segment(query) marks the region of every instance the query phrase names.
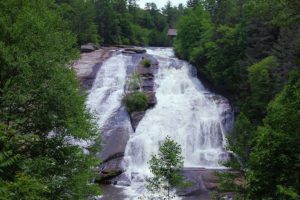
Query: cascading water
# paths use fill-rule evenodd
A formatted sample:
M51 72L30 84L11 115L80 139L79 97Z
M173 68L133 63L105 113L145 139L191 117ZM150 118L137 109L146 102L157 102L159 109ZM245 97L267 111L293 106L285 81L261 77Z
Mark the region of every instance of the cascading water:
M131 59L129 56L125 56L121 54L113 56L104 62L97 74L96 79L91 90L87 100L87 106L95 116L98 126L102 129L107 121L112 115L115 112L121 107L122 98L124 94L124 87L126 82L126 78L127 72L126 74L127 66Z
M147 162L151 159L151 155L157 154L160 143L168 136L181 145L184 162L184 167L191 167L220 168L219 161L226 159L227 154L224 149L225 139L224 123L222 121L222 115L229 105L217 104L212 99L212 94L204 88L200 81L192 73L192 66L185 62L179 60L174 57L173 50L169 49L148 49L147 53L156 57L159 63L159 70L155 78L157 103L154 108L148 111L138 126L135 132L131 136L126 148L125 155L125 160L127 171L127 175L131 178L132 190L141 190L141 179L150 175L149 167Z
M134 71L142 56L128 55L124 55L120 53L116 53L103 63L97 74L96 79L90 92L87 101L87 106L96 118L96 121L102 132L102 138L105 144L101 156L102 160L108 159L125 151L125 156L123 160L123 166L125 174L130 181L131 186L126 191L132 194L129 199L134 199L144 192L144 177L151 175L150 171L147 163L153 154L158 152L159 144L168 136L181 145L184 159L184 166L189 167L198 168L202 167L209 168L220 168L219 161L225 159L227 154L223 147L225 143L225 133L232 121L230 119L231 111L228 102L223 98L213 94L206 90L201 83L193 73L193 67L187 63L175 58L172 48L148 48L147 53L157 59L159 64L158 72L155 76L155 88L157 103L154 108L148 110L133 133L129 117L122 105L122 99L125 93L124 90L128 76ZM129 142L127 141L130 134ZM229 113L229 117L225 115Z

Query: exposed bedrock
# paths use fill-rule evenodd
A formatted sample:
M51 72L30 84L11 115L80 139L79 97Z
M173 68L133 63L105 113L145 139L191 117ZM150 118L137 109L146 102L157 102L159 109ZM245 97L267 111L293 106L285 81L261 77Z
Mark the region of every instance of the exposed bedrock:
M128 114L123 106L110 118L109 118L103 127L102 132L102 150L99 155L102 162L100 166L100 176L99 181L105 183L111 183L109 180L119 175L123 172L122 162L127 142L129 139L129 135L133 132L131 124L129 118Z
M117 48L113 48L103 47L101 49L95 50L91 52L86 52L81 54L81 58L72 65L73 70L74 69L81 84L81 87L85 90L90 90L92 86L96 77L98 71L105 60L109 58L116 49Z
M215 102L218 107L220 111L221 121L226 133L230 132L233 127L234 119L234 112L227 98L224 97L220 95L214 94L212 94L208 96L208 98Z
M126 48L125 47L124 52L128 52L126 53L131 52L132 52L140 54L142 54L146 53L146 49L138 47L133 47L131 48Z
M122 162L127 142L128 142L130 134L132 134L144 116L146 111L139 112L135 112L128 114L125 109L123 105L122 105L117 112L113 113L113 114L105 123L102 128L102 140L103 144L101 153L99 155L103 163L100 166L100 176L98 181L109 184L127 185L129 183L123 173L123 169ZM126 63L126 72L128 78L133 72L137 72L141 78L141 90L147 95L148 99L148 108L153 107L156 103L155 91L154 78L156 73L158 69L158 63L155 59L150 56L145 54L141 54L142 50L138 48L134 48L134 52L132 48L130 51L135 53L130 54L126 53L126 55L131 57L131 62ZM142 66L140 62L144 59L151 60L151 66L147 68Z
M88 53L96 50L100 48L100 46L92 43L88 43L88 44L81 45L80 51L83 53Z
M140 75L141 79L141 90L147 95L148 101L148 108L150 108L154 107L157 102L157 100L155 96L155 84L154 79L156 74L158 70L158 61L153 57L149 55L145 54L141 57L141 59L136 69L136 72ZM130 118L132 126L134 130L136 129L139 123L145 115L146 111L141 111L137 112L133 112L130 114ZM143 66L141 62L141 61L145 59L146 59L150 61L151 65L148 67Z

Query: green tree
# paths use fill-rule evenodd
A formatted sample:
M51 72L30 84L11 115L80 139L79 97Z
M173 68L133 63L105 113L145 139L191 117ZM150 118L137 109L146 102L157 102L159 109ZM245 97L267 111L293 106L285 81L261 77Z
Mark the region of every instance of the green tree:
M25 1L14 0L10 1L0 1L0 93L0 159L1 163L0 170L0 196L7 199L85 199L99 193L97 186L90 182L95 174L95 168L99 162L93 152L85 154L84 149L72 142L78 140L93 140L98 134L85 107L85 97L81 94L78 81L73 70L68 67L73 60L78 58L79 54L76 48L76 37L68 27L68 23L62 19L60 11L53 0L37 1Z
M255 142L255 126L251 123L249 119L244 113L240 113L237 118L235 124L233 131L229 134L228 139L228 147L227 147L230 151L234 152L238 160L238 166L234 165L235 166L228 166L237 169L246 169L250 154ZM231 164L235 164L237 163L233 163Z
M181 155L181 147L174 141L168 136L160 146L158 155L153 155L149 163L151 171L154 176L147 179L147 184L146 188L152 192L157 192L162 196L159 198L168 199L172 199L175 195L171 193L173 189L178 186L183 186L184 184L182 173L183 165L183 158Z
M201 0L188 0L187 3L187 7L189 8L193 8L193 9L197 8L197 6L201 5L202 1L201 3Z
M194 56L197 51L197 55L204 57L204 51L205 53L204 47L207 42L211 40L212 34L212 26L211 22L210 17L207 12L200 5L195 11L189 11L186 15L181 18L178 24L178 34L176 38L175 45L175 50L181 57L190 61L195 61ZM199 57L198 60L202 60Z
M298 121L300 120L300 113L298 112L300 109L300 85L299 72L297 72L292 74L289 84L284 89L269 106L267 115L264 121L264 125L257 130L257 142L250 156L249 169L247 173L248 194L250 199L299 199L300 183L300 148L299 150L300 141Z
M264 116L265 114L266 109L267 105L274 95L274 93L276 86L276 80L272 71L280 66L276 58L272 56L270 56L253 65L248 68L250 88L251 92L251 107L253 111L250 111L253 117L254 116Z
M291 24L299 23L300 19L300 2L297 0L267 0L263 1L257 0L249 0L246 5L247 6L247 10L252 17L259 17L260 20L265 20L270 23L282 26L293 25Z
M204 71L207 76L219 87L223 87L230 91L235 91L240 89L241 74L246 72L240 67L239 62L244 56L245 42L245 38L244 27L240 25L237 25L233 27L225 25L220 25L215 31L215 36L213 40L205 44L205 58L207 61ZM199 57L201 58L201 54L200 57L197 52L193 56L193 60L198 61Z
M95 8L92 0L75 0L71 1L70 1L67 5L66 3L61 5L60 6L62 14L65 20L68 20L71 30L77 35L78 43L80 44L84 44L90 42L97 43L101 40L97 32L97 27L95 21L96 14L95 12Z

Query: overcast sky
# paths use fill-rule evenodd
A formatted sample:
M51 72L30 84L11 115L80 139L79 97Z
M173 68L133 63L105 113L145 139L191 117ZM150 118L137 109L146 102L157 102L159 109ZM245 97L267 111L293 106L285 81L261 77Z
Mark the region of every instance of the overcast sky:
M150 3L153 2L159 7L157 8L161 8L165 6L168 1L169 0L137 0L137 3L141 6L139 7L144 8L146 3ZM181 3L183 3L185 5L187 0L171 0L172 5L176 5L176 6Z

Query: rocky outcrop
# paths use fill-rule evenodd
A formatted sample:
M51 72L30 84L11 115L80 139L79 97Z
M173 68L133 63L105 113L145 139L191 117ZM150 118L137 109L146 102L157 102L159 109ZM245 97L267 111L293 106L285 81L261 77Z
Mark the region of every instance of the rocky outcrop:
M133 51L127 51L126 50L122 51L123 54L127 54L132 55L137 53Z
M140 111L138 112L133 112L130 114L131 124L133 128L134 132L135 131L140 121L141 121L145 114L145 111Z
M71 66L75 71L83 89L88 90L91 88L96 77L97 73L101 66L104 61L110 57L115 49L116 48L106 48L102 47L104 48L87 53L83 53L81 54L81 58L77 61Z
M97 180L103 183L109 183L120 184L125 185L130 183L122 178L123 169L122 162L127 142L129 138L129 134L135 130L139 123L145 115L145 111L137 112L133 112L129 114L125 111L124 107L123 107L117 112L108 120L109 122L103 126L102 134L103 148L99 156L103 163L100 166L100 176ZM143 59L145 59L146 55L138 55L137 53L139 59L136 62L138 66L135 66L136 72L140 74L141 78L141 83L142 91L144 91L148 98L148 108L153 107L157 101L155 96L154 85L154 76L157 71L158 67L158 63L153 59L151 66L147 68L142 66L139 62ZM132 130L126 125L128 120L130 118L130 125L133 130ZM136 59L136 55L134 58Z
M228 100L224 97L220 95L212 94L208 96L207 96L210 100L214 101L216 104L220 109L219 109L221 112L221 121L223 126L225 130L223 130L227 133L231 131L233 127L234 117L234 113L232 108Z
M146 55L142 57L141 61L138 66L136 72L140 75L141 79L141 88L143 92L147 95L148 99L148 108L150 108L154 107L157 102L157 100L155 96L155 91L154 84L155 86L154 77L158 70L158 61L152 57L148 55ZM137 126L144 116L146 112L147 111L141 111L137 112L132 112L130 115L131 123L134 130L136 130ZM146 67L142 65L142 60L146 59L149 60L151 64L150 67Z
M183 172L183 174L185 181L189 183L190 186L177 188L177 193L179 196L190 197L196 197L196 199L210 200L211 199L210 194L214 191L220 191L220 186L218 181L218 177L216 175L217 172L220 173L224 172L237 174L237 178L236 178L235 182L237 185L241 185L245 182L242 178L240 172L226 169L219 169L189 168L185 168ZM228 199L228 200L233 198L233 195L230 193L218 193L218 197L219 196L223 199ZM186 198L188 199L192 199L194 198Z
M141 54L146 53L146 49L141 48L137 47L133 48L135 47L131 48L125 48L124 51L127 52L133 52L139 54Z
M189 187L185 187L179 188L177 190L178 195L181 196L194 196L204 194L208 194L209 191L217 189L218 185L216 176L214 175L215 171L216 170L204 169L184 169L183 174L184 177L186 182L188 182L190 186Z
M123 171L122 163L127 142L129 139L129 135L133 132L129 118L128 114L122 106L108 121L102 128L102 142L103 140L102 150L99 157L102 161L99 172L99 176L98 181L104 183L110 184L111 182L110 180L119 175L124 172Z
M100 48L100 46L92 43L87 43L89 44L81 45L80 51L83 53L88 53L96 50Z
M155 92L151 91L150 92L146 92L146 94L148 98L148 108L151 108L155 106L157 102L156 95L155 97Z
M100 167L100 174L99 181L103 183L116 184L125 186L130 184L130 180L123 173L122 161L124 154L129 135L132 131L128 130L128 127L124 126L124 123L120 123L122 121L126 121L126 119L130 118L130 123L133 130L135 131L139 123L145 115L146 111L133 112L128 115L122 107L119 112L114 115L110 121L110 123L104 126L103 133L104 133L102 137L104 142L103 148L100 157L103 162ZM148 99L148 108L154 107L157 102L155 95L154 80L154 76L158 69L158 62L154 59L146 55L140 55L136 54L132 57L135 59L138 66L134 66L136 72L140 74L141 80L141 88L143 92L147 95ZM151 60L151 66L146 68L139 62L143 59L147 59ZM120 126L118 124L114 124L114 122L119 122ZM133 72L132 70L129 74Z

